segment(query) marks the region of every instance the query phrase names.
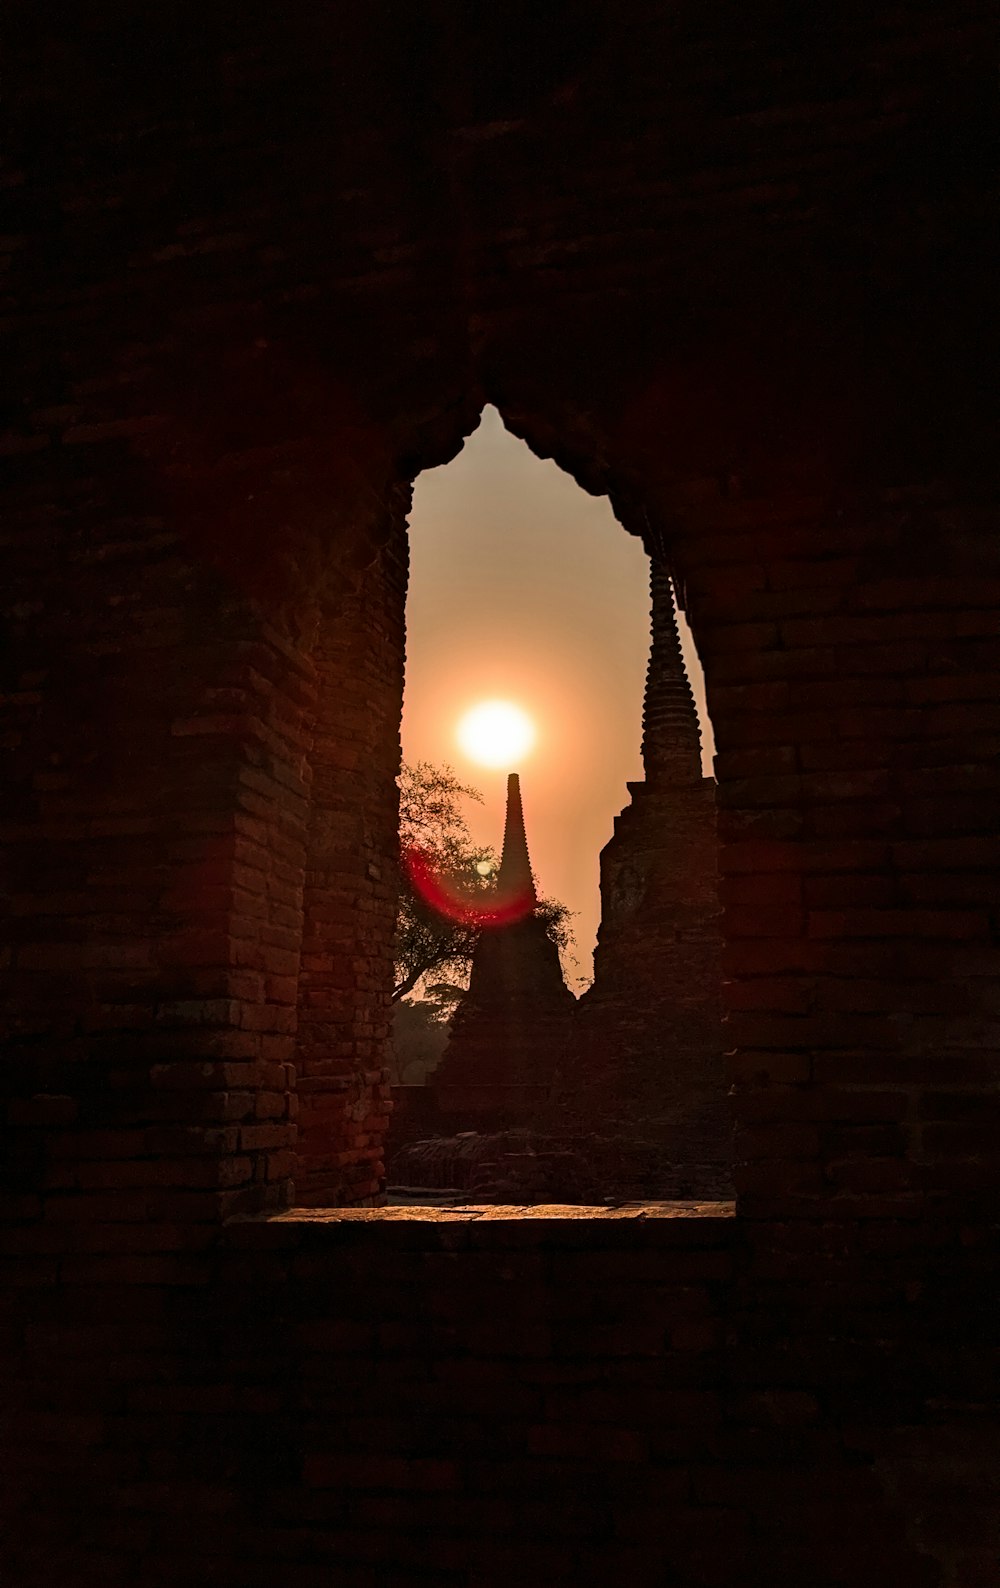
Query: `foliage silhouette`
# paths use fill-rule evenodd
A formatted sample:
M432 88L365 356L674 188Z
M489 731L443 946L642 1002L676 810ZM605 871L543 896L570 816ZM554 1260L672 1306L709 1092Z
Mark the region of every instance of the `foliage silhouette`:
M482 803L482 793L459 780L452 767L423 762L402 765L400 780L400 850L418 849L447 883L449 893L468 902L472 914L477 905L487 909L496 889L499 861L492 847L473 844L460 804L467 798ZM445 915L426 900L414 886L404 866L401 881L395 945L395 983L391 999L395 1003L417 990L437 1002L443 1019L465 989L480 928L474 921ZM568 906L555 899L539 899L535 912L563 957L569 956L573 941Z

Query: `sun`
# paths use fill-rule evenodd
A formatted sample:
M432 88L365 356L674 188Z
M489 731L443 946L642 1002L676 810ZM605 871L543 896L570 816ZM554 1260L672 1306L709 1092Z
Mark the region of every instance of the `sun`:
M502 700L491 700L480 703L466 712L458 724L457 739L463 750L471 759L484 766L511 770L533 747L536 737L536 729L530 717L518 705Z

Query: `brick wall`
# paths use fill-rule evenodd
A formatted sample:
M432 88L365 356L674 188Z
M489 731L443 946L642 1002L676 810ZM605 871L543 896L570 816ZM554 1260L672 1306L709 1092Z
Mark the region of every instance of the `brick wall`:
M992 465L984 334L991 306L982 175L993 23L979 4L844 8L831 17L656 4L523 7L480 19L461 7L256 12L226 3L162 15L94 5L80 27L23 4L10 7L4 111L4 341L2 778L5 1173L6 1568L22 1584L314 1581L487 1583L565 1577L715 1583L880 1581L958 1588L989 1581L995 1389L997 557L985 504ZM403 571L399 520L413 475L452 456L488 397L512 427L662 545L703 655L717 740L728 1034L737 1121L738 1218L604 1223L598 1218L430 1224L357 1215L234 1225L225 1216L283 1205L291 1187L297 1027L315 1078L346 1062L357 1108L347 1143L327 1152L313 1101L304 1194L368 1196L377 1171L379 983L393 901L378 849L392 827ZM358 1000L345 1003L320 945L324 907L343 904ZM323 816L345 820L353 840L329 866Z
M263 943L276 911L300 902L306 782L294 726L308 675L240 600L227 596L185 557L174 533L113 518L104 493L92 482L93 501L79 515L59 501L60 542L52 534L52 573L33 582L34 600L10 608L14 687L8 698L5 879L9 904L4 995L4 1087L12 1097L10 1121L25 1130L8 1168L8 1186L32 1216L74 1219L111 1216L217 1217L219 1211L279 1197L269 1151L288 1123L294 979L276 977ZM15 487L8 531L16 547L19 513L32 511Z
M954 545L940 539L938 571L905 576L907 548L917 522L961 519L959 503L932 505L927 489L890 493L851 516L828 500L773 503L774 527L760 535L758 504L748 508L758 527L756 569L709 564L709 540L698 541L706 561L689 577L692 614L702 613L710 705L719 736L720 834L730 1041L740 1123L738 1183L750 1208L786 1207L788 1197L888 1212L931 1201L993 1207L996 1145L987 1122L997 1079L991 984L996 965L991 848L996 792L987 762L995 722L969 664L982 665L993 643L996 585L978 571L957 569ZM722 518L735 528L748 503L720 504ZM739 582L739 598L726 594L729 579Z
M368 1204L380 1199L384 1175L383 1144L391 1106L385 1051L389 1036L396 878L398 733L386 734L385 723L398 720L401 708L406 557L403 515L409 492L386 526L387 540L351 590L324 618L320 648L321 688L312 761L314 772L299 1003L297 1058L299 1105L297 1200L305 1204Z
M974 1296L988 1254L963 1245L947 1225L779 1226L747 1243L730 1207L690 1204L614 1216L595 1210L485 1210L446 1215L320 1214L229 1226L210 1253L174 1261L166 1289L130 1250L63 1261L59 1285L34 1271L21 1296L28 1334L12 1424L18 1453L7 1498L23 1504L8 1557L12 1579L29 1588L40 1582L268 1585L277 1573L304 1584L436 1583L498 1588L512 1580L602 1582L612 1570L651 1588L671 1578L709 1588L760 1588L777 1580L834 1588L850 1583L987 1584L996 1496L996 1432L978 1405L989 1320ZM958 1360L946 1347L961 1305L968 1353ZM926 1245L936 1246L938 1274L927 1284ZM970 1483L956 1513L955 1483Z

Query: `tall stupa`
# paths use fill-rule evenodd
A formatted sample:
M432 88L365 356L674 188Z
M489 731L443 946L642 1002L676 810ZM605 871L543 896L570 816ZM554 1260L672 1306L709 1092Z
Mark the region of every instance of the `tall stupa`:
M505 830L497 883L496 922L482 928L473 961L469 989L456 1010L450 1042L432 1081L440 1110L452 1120L467 1120L470 1126L532 1124L548 1099L568 1046L575 1001L564 980L557 950L536 912L537 894L530 862L518 774L508 776Z
M602 915L596 952L594 982L578 1005L574 1065L560 1094L560 1108L581 1128L659 1144L678 1162L712 1165L731 1161L721 1019L721 945L714 779L702 775L698 716L680 649L671 577L666 565L654 558L651 564L651 647L643 709L643 780L629 783L630 803L620 815L600 860ZM707 1183L714 1188L718 1176L710 1168Z

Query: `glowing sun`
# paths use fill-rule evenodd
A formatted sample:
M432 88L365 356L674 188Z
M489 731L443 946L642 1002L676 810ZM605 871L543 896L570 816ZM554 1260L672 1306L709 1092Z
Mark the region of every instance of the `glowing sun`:
M518 761L532 749L537 731L531 719L520 707L504 700L490 700L473 707L460 720L457 731L458 742L469 757L484 766L514 770Z

